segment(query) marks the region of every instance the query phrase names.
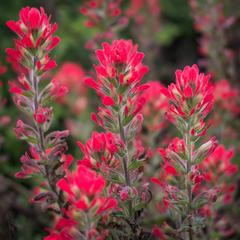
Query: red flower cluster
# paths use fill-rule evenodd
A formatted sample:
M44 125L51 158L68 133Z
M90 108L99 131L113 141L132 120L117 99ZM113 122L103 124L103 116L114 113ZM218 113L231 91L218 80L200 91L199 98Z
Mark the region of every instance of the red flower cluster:
M80 145L84 153L84 158L82 162L92 166L103 174L109 182L113 193L119 201L119 207L123 211L126 218L132 218L136 209L138 204L142 203L144 207L149 200L148 184L142 184L140 173L144 161L138 149L132 149L131 145L140 129L144 118L140 112L145 103L145 98L141 94L147 89L148 85L142 85L141 81L148 69L142 62L144 54L137 51L137 46L132 44L132 42L127 40L115 40L111 45L107 43L102 44L103 50L97 50L96 54L100 64L94 67L98 76L96 81L91 78L85 80L86 84L93 88L101 98L103 106L99 108L98 114L92 114L92 120L106 130L105 134L94 133L91 138L87 143L85 148ZM130 235L132 231L131 228L128 230ZM139 229L139 233L144 230ZM133 154L129 154L130 150ZM140 226L135 227L140 228Z
M141 80L148 70L146 66L142 64L142 60L145 54L137 51L137 45L134 46L131 41L121 40L116 40L110 45L107 43L103 43L103 50L97 50L96 52L100 65L95 67L97 74L97 82L90 78L86 79L86 84L95 89L101 98L104 106L112 108L104 109L100 109L99 116L104 116L98 124L108 126L108 121L110 125L114 125L107 120L107 119L115 117L113 112L120 111L124 118L130 118L130 119L140 111L144 103L143 99L139 100L139 94L146 89L147 85L140 85ZM123 106L120 110L118 106ZM98 121L95 115L94 119ZM113 120L117 122L118 118Z
M35 63L38 72L47 71L57 66L55 60L51 60L48 55L51 50L57 46L60 41L60 37L53 35L57 29L57 24L50 25L50 19L45 13L43 8L38 9L26 7L21 10L19 15L20 19L16 21L11 20L7 22L7 26L18 35L18 39L15 40L15 49L8 48L6 51L7 52L9 61L13 63L13 66L18 67L20 66L28 69L33 67ZM32 58L32 52L35 56L35 60L34 58L34 62Z
M169 99L171 104L169 110L166 114L167 118L176 125L177 128L180 129L185 128L184 121L192 119L191 128L191 135L197 138L202 135L206 133L207 128L204 122L204 118L205 118L212 108L214 100L213 88L209 81L210 75L205 76L203 73L199 73L199 68L195 65L191 66L193 67L186 66L183 71L181 70L176 70L176 84L172 83L167 89L162 89L164 93Z
M50 234L46 239L75 239L83 235L87 239L103 239L107 236L107 231L100 232L98 226L98 221L107 222L107 218L108 214L117 209L117 201L113 197L105 196L104 192L107 188L105 180L102 176L89 168L81 164L79 164L75 172L68 172L66 176L57 183L58 187L66 194L68 202L68 206L65 210L66 218L61 218Z
M199 74L198 66L194 65L190 67L189 66L185 67L183 71L178 69L176 72L176 84L172 83L165 92L166 95L170 100L172 104L170 108L169 118L173 117L174 118L178 116L185 118L193 115L194 114L198 114L204 117L209 113L212 108L214 96L213 98L213 87L210 85L209 80L210 76L208 75L206 76L202 73Z
M218 186L220 190L223 195L223 200L225 204L230 203L231 203L233 199L233 195L236 188L236 184L231 182L229 182L231 176L233 176L238 172L238 168L237 164L233 164L231 161L234 155L234 150L232 149L228 150L227 151L223 145L219 145L215 150L210 156L203 160L200 167L204 173L207 184L213 187Z
M86 146L84 146L79 140L77 143L80 148L84 154L84 156L81 162L87 166L97 169L102 172L103 175L107 174L112 168L114 169L119 167L120 163L119 161L120 160L115 157L119 150L123 145L120 141L116 136L109 132L107 133L103 133L93 132L93 133L90 139L86 142Z

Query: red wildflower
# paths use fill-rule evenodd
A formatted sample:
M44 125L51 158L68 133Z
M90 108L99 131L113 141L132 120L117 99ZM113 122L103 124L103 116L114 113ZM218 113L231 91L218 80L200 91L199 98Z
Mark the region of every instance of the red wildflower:
M145 54L137 51L137 45L134 46L130 40L115 40L110 46L107 42L102 44L103 48L102 50L97 50L96 54L99 61L99 65L95 67L97 74L97 82L89 78L84 81L97 92L101 98L104 105L108 108L110 107L110 113L113 117L115 114L112 108L120 104L124 104L123 110L124 112L125 118L132 117L139 112L145 103L144 99L138 97L140 93L146 89L140 82L144 75L148 70L148 68L142 64L142 60ZM107 122L106 118L102 119L102 123ZM106 128L109 124L104 124Z
M123 145L121 143L120 141L116 136L109 132L110 133L102 133L94 132L91 136L87 141L85 147L79 140L77 143L81 150L83 151L84 155L83 159L79 162L82 164L93 167L101 171L105 174L108 172L106 168L117 168L120 164L119 160L115 156L119 151L119 147Z
M208 114L212 107L213 103L213 88L209 82L210 75L205 76L203 73L199 73L199 69L196 65L190 66L192 67L186 66L183 71L181 70L176 70L176 84L172 83L168 88L168 89L164 91L165 95L171 100L172 104L170 110L168 114L174 118L177 116L181 116L186 118L194 114L200 114L200 116L204 117Z
M96 172L82 164L79 164L75 172L67 172L66 177L59 180L57 184L60 189L67 195L68 201L71 205L66 211L66 215L73 221L81 224L79 230L85 232L88 228L90 223L85 223L84 218L85 214L88 214L89 218L89 221L92 221L91 226L97 226L98 221L100 221L102 217L107 216L110 212L115 210L117 206L117 201L112 197L105 195L103 190L107 188L105 180L101 174L97 174ZM101 235L97 231L95 227L93 229L97 235Z
M37 8L24 7L20 12L18 21L11 20L7 22L7 26L18 35L18 39L16 39L15 49L7 49L8 59L14 64L23 64L22 66L25 68L30 68L32 65L32 59L30 59L25 55L24 50L31 51L34 49L38 56L37 57L38 65L41 66L37 69L42 70L47 70L55 66L55 61L46 58L47 54L55 47L56 47L60 40L59 37L53 35L57 29L57 25L56 23L52 25L49 21L50 19L45 13L43 8L40 8L40 12Z
M34 116L34 118L36 122L40 124L44 124L46 121L50 121L51 116L52 112L53 111L49 108L44 108L40 107L35 111Z
M48 209L49 205L54 203L58 205L59 212L64 200L58 196L57 191L55 186L60 174L64 174L64 170L61 166L66 164L61 158L62 154L66 151L67 147L65 140L69 133L68 131L47 132L52 121L52 108L47 106L53 97L61 96L66 93L66 88L55 82L47 84L43 81L45 73L57 65L55 60L51 59L48 55L52 50L60 41L59 37L53 36L58 26L50 23L50 17L45 14L43 7L39 10L35 8L26 7L20 10L19 21L8 21L6 25L18 35L15 41L15 49L5 49L8 55L8 59L12 62L14 66L18 65L18 69L21 73L17 84L9 82L10 92L14 94L14 101L17 107L27 115L32 120L32 124L27 124L19 120L15 129L17 137L28 142L30 146L31 157L26 154L21 158L22 166L21 171L15 175L18 177L27 177L35 173L42 175L46 178L47 183L46 191L40 195L34 197L35 200L41 202L44 209Z
M90 208L97 207L97 211L102 211L104 205L106 206L107 201L112 201L111 197L108 199L100 197L105 185L105 181L103 177L99 174L85 166L81 164L78 167L76 172L69 173L66 178L62 178L58 183L58 187L64 192L68 195L69 201L75 205L75 206L81 210L85 210L85 208ZM105 210L106 211L116 207L116 203L115 205L110 204ZM93 198L92 203L87 202L86 196L88 198Z

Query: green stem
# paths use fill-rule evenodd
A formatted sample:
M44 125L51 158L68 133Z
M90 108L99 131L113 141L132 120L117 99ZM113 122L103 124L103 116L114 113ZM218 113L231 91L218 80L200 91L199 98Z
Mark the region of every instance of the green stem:
M34 109L35 111L38 109L39 105L39 89L38 85L39 83L39 79L36 73L36 69L35 71L36 65L36 57L33 56L33 68L30 75L30 80L31 80L34 92ZM51 190L56 194L57 198L57 202L60 212L64 204L64 201L62 196L60 192L59 194L56 187L56 183L53 181L53 177L52 174L49 170L48 165L45 165L45 173L47 178L48 184ZM44 132L42 128L42 126L37 123L35 123L36 129L38 133L39 137L39 147L41 151L41 157L49 162L49 160L45 153L46 153L46 148L44 142L45 137L44 136Z
M185 135L185 140L187 155L187 172L185 182L186 180L186 187L188 198L188 212L187 217L189 218L188 223L189 226L188 235L189 240L193 240L194 238L192 228L191 214L192 212L192 193L191 182L189 182L189 174L191 170L192 164L192 146L191 135L190 131L191 127L190 123L188 123L187 133Z
M123 169L126 183L127 186L131 186L130 175L129 177L128 166L129 159L128 156L128 150L126 144L127 146L126 139L123 126L122 124L122 120L120 115L118 111L118 115L119 129L121 139L126 147L125 146L125 150L126 152L124 157L123 158L123 162L122 160L123 165Z
M127 143L125 135L123 126L121 117L119 111L118 113L119 131L121 139L123 142L125 146L125 155L122 160L123 167L125 179L126 186L131 186L131 182L128 170L128 164L129 160L128 153ZM129 199L128 202L128 207L129 211L130 221L131 223L132 216L133 214L132 203ZM133 234L134 234L134 230L132 228ZM132 227L132 225L131 224L131 229Z

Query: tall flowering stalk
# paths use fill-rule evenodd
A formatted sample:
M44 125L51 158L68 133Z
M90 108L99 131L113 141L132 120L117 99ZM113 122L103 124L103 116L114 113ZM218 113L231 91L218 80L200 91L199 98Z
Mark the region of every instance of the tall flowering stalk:
M143 209L149 200L149 193L146 185L141 182L141 174L143 162L141 158L142 151L139 149L133 150L133 141L142 124L143 118L140 112L145 100L140 95L148 86L140 83L148 68L142 62L144 54L137 51L137 46L126 40L116 40L110 45L107 43L102 43L103 49L95 51L100 64L94 67L98 76L96 81L91 78L86 79L86 83L95 90L101 99L102 105L99 109L98 114L92 113L92 120L102 127L105 131L107 135L95 133L88 145L99 152L104 152L104 156L100 157L89 158L87 155L89 147L83 150L86 156L85 160L89 160L98 159L99 163L96 165L100 171L103 165L105 166L105 176L108 180L114 194L116 194L119 201L119 207L123 210L115 215L120 217L127 223L131 230L127 235L128 239L134 236L138 237L144 232L139 226L139 214ZM121 230L126 231L126 228Z
M65 173L61 166L69 163L63 163L66 158L62 157L67 147L65 139L70 133L67 131L58 131L48 132L53 118L53 110L49 103L50 101L67 93L67 89L59 84L56 79L49 82L46 79L48 72L56 66L55 60L50 58L48 54L56 47L60 40L58 36L53 36L57 28L57 23L51 24L50 19L45 13L43 8L38 9L34 8L24 7L20 12L18 21L11 20L6 23L8 27L18 35L15 41L15 48L8 48L6 51L8 58L21 73L18 79L18 83L10 82L10 91L14 96L14 102L19 109L27 115L28 119L25 123L20 119L17 121L17 125L15 129L16 135L19 139L27 141L30 147L30 154L26 152L20 159L23 165L21 171L15 175L19 178L25 178L33 174L40 174L46 181L47 190L45 190L34 197L34 201L42 202L44 208L53 208L53 210L59 212L63 206L64 202L61 191L57 188L56 183L61 176Z
M175 227L169 227L166 233L174 234L182 239L194 239L199 233L204 225L204 220L199 211L204 204L214 202L217 196L218 189L212 188L202 191L200 187L204 180L204 176L200 169L200 165L201 161L213 152L217 144L216 139L213 137L204 143L200 143L208 128L204 120L210 111L213 105L213 89L209 81L209 75L205 76L203 73L199 73L199 68L195 65L186 67L182 70L176 70L176 83L172 83L167 89L163 90L166 95L170 100L170 108L166 115L169 120L177 127L183 139L176 138L167 149L158 149L163 158L163 170L160 175L160 179L153 178L152 180L163 188L164 192L163 202L168 209L175 215L177 223Z
M199 39L200 47L199 46L200 53L205 57L201 61L209 70L213 72L217 79L221 78L228 79L231 81L237 81L238 77L238 72L235 66L235 62L237 61L237 55L233 46L233 40L228 37L230 32L233 32L237 23L237 17L234 13L233 9L235 9L235 3L227 1L203 0L204 1L189 0L189 4L191 8L192 12L192 16L195 22L194 26L197 31L201 33L201 38Z

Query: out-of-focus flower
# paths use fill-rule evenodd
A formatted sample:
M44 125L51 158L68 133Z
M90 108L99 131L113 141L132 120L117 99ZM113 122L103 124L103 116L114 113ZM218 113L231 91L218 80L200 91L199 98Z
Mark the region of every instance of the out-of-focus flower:
M210 1L206 0L202 1L192 0L188 0L192 11L192 16L194 20L194 26L197 31L201 33L199 41L199 52L205 57L200 62L203 66L208 68L209 71L211 71L216 79L220 79L224 78L232 80L238 80L236 65L235 62L237 58L237 55L234 48L230 42L233 40L228 38L229 34L234 36L234 30L237 23L237 17L234 11L227 11L227 9L231 8L232 2L226 1Z
M118 31L127 25L128 21L128 17L122 16L122 11L121 6L122 0L116 0L112 1L112 0L105 2L101 0L96 0L92 1L87 1L82 5L80 9L80 13L84 15L87 19L85 22L85 27L90 28L96 27L99 31L92 39L87 42L85 47L90 50L93 50L99 47L100 43L107 40L112 40L118 38Z
M73 62L65 62L65 63L61 65L61 66L58 70L54 76L55 80L56 78L58 82L75 92L80 95L82 94L85 95L87 90L87 89L83 82L84 79L86 74L84 70L81 65L77 64Z
M221 109L225 111L228 111L235 116L236 115L240 112L240 105L238 101L239 95L239 90L236 88L232 87L228 81L224 79L217 81L214 85L214 97L216 105Z
M231 183L232 176L236 175L238 171L238 167L237 164L232 163L231 160L232 159L234 155L234 150L232 149L228 150L227 151L223 145L219 145L211 155L203 160L201 167L208 185L215 186L217 185L220 189L222 195L223 193L223 200L225 204L230 203L233 199L233 195L236 188L236 183L232 182Z
M88 106L88 100L87 93L88 95L88 90L85 84L84 83L85 75L86 77L85 72L81 65L77 64L73 62L65 62L56 73L54 77L59 83L65 86L69 89L69 93L68 96L60 98L60 101L69 107L72 113L78 116L83 112L85 111Z
M168 111L169 103L167 98L162 92L162 88L163 88L162 84L156 81L152 81L147 83L149 87L142 93L142 95L145 99L146 104L144 106L142 110L142 113L145 119L144 124L150 132L155 131L161 131L162 128L166 127L166 122L164 118L164 114Z
M138 24L143 25L146 21L147 20L145 15L141 12L147 9L150 12L148 13L155 16L159 15L160 11L160 8L159 1L155 0L150 0L146 1L142 0L132 0L130 1L130 5L128 8L126 12L126 15L130 18L134 18L135 22Z

